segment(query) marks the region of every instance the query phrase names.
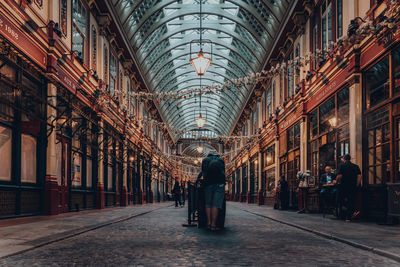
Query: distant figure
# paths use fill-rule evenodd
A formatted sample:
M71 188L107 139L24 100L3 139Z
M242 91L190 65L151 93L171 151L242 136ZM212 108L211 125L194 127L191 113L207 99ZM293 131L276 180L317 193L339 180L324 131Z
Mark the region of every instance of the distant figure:
M346 221L349 222L353 218L359 215L359 211L354 213L355 199L357 192L357 186L361 186L361 178L362 178L360 169L358 165L354 164L350 161L352 157L347 153L342 159L343 163L339 167L336 179L337 183L340 183L339 190L340 200L345 207L347 208L346 213Z
M333 184L336 179L336 174L332 173L332 169L328 164L325 168L325 173L321 175L319 183L321 189L320 194L321 204L321 208L322 208L328 203L326 202L332 203L336 194L336 188L332 187L322 187L325 185L329 184Z
M182 184L181 189L181 202L182 208L185 204L185 199L186 197L185 192L185 188L184 184Z
M284 210L287 208L288 204L288 198L289 194L288 189L288 184L286 180L284 175L282 175L278 183L278 208Z
M208 155L202 162L202 174L204 178L205 188L205 203L207 219L207 228L213 231L220 230L216 225L217 220L218 216L218 210L222 209L225 191L225 164L222 158L218 155L216 151L210 151Z
M173 188L172 192L174 196L175 203L175 207L178 207L178 202L179 204L179 206L183 207L182 206L180 195L181 191L178 181L176 181Z

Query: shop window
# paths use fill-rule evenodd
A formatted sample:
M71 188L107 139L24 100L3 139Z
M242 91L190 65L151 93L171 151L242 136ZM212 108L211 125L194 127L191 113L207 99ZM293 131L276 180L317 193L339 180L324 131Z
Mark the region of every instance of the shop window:
M63 35L66 36L67 34L67 0L60 0L60 27Z
M287 130L287 147L288 151L299 147L300 145L300 123L297 123L296 125Z
M11 181L11 169L12 147L12 132L10 128L4 127L0 125L0 160L1 164L0 173L0 181Z
M80 58L83 59L85 54L85 45L87 18L86 14L86 10L81 1L79 0L73 0L72 5L73 9L72 16L72 50L75 51Z
M36 183L37 176L36 169L36 161L37 153L36 155L37 145L37 141L35 137L29 135L23 134L21 136L21 182L34 183Z
M384 183L390 180L390 133L389 110L388 106L386 106L372 113L367 116L367 125L368 147L368 184L379 184Z
M329 131L333 127L337 125L332 125L332 118L335 118L335 97L332 97L332 98L325 102L319 109L319 133L321 134Z
M311 137L316 137L318 134L318 109L317 109L310 113L310 128L311 134L310 132Z
M91 188L93 183L92 182L93 177L92 176L92 170L93 172L92 167L93 169L92 164L92 160L91 158L87 158L87 164L86 169L87 167L86 178L86 186L87 188Z
M318 171L319 167L318 164L319 160L318 159L319 149L318 140L316 140L312 142L310 148L311 146L311 176L316 177L318 177Z
M393 77L394 83L393 87L394 89L394 93L396 94L400 92L400 48L397 48L397 49L393 51L393 61L392 59L393 65Z
M82 158L81 154L75 151L72 154L72 161L71 159L72 165L71 181L73 187L80 187L82 184L82 179L81 181L82 173Z
M400 181L400 119L398 119L397 118L395 127L396 127L395 131L396 131L395 150L396 151L395 155L396 161L395 170L395 174L393 182L395 183L399 183Z
M366 72L366 82L367 104L367 108L371 108L377 105L387 99L388 99L390 86L389 85L389 56L387 56L382 60L376 64Z

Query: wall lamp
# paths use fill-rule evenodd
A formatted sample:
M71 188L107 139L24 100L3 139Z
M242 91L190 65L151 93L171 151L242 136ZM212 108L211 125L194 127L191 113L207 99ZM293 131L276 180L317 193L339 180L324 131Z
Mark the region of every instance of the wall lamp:
M25 23L30 26L29 27L33 29L33 31L37 31L39 29L47 28L52 30L57 36L61 38L62 36L62 31L60 27L59 28L59 23L55 23L54 21L50 21L47 25L40 27L32 19ZM26 28L24 29L29 31L28 28L24 27Z
M310 71L307 71L306 77L306 81L310 81L313 75Z

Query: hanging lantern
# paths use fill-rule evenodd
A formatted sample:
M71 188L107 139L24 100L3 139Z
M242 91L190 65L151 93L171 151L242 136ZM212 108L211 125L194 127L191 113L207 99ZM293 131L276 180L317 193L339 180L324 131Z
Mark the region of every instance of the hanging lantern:
M200 51L197 57L190 60L190 64L194 67L195 72L199 75L204 75L211 64L211 59L204 56L203 50L201 48Z
M202 153L204 150L204 149L200 144L196 149L198 153Z
M206 121L206 119L202 117L201 113L200 115L195 121L198 127L201 128L205 125Z

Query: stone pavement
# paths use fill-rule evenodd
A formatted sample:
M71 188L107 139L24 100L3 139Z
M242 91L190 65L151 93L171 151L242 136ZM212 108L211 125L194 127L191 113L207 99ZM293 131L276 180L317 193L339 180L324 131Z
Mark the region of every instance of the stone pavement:
M271 207L254 205L255 204L245 205L233 202L232 205L237 208L280 222L285 223L310 232L347 243L357 247L372 251L379 254L394 258L400 261L400 225L391 226L385 225L379 225L375 223L357 221L348 223L341 220L337 220L331 215L327 215L324 219L322 214L301 214L291 211L287 211L275 210Z
M106 225L131 218L153 210L171 205L171 203L151 204L125 207L126 208L112 208L108 209L66 213L55 216L42 216L12 219L0 221L0 258L6 256L47 244L55 241L60 240Z
M399 263L388 258L298 229L242 210L258 209L260 207L228 202L226 222L226 229L218 233L214 233L193 227L189 228L182 227L186 217L187 210L170 206L153 206L161 208L147 213L88 231L12 256L0 259L0 266L42 266L46 265L59 266L70 266L75 265L82 266L113 266L118 265L141 266L399 266ZM28 233L34 229L30 227L23 232ZM253 212L266 212L265 206L262 210ZM142 207L128 207L133 210ZM91 219L96 220L95 216Z

